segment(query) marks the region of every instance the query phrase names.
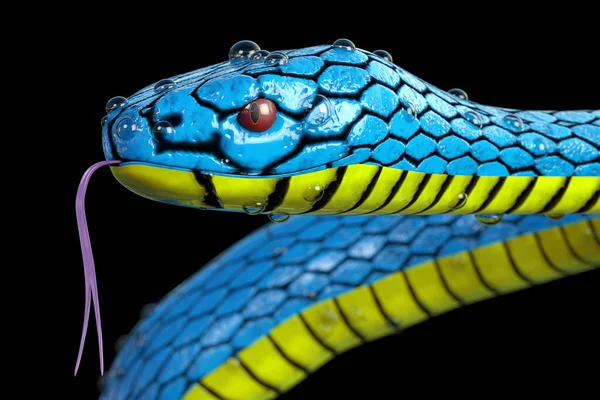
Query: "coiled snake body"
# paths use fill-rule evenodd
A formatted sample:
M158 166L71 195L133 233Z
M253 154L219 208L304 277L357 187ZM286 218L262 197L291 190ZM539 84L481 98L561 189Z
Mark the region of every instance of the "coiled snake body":
M291 220L266 226L230 248L170 293L132 331L106 377L102 399L269 399L285 392L340 353L461 306L588 270L600 265L600 110L560 111L520 111L484 106L439 89L393 64L384 53L356 49L347 43L266 54L246 42L230 61L186 74L143 89L126 100L113 101L103 132L104 152L115 177L133 192L154 200L194 208L269 214L273 221Z

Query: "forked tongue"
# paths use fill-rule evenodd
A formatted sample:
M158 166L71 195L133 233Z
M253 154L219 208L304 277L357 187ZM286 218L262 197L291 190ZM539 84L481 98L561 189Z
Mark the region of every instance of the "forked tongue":
M101 321L95 270L93 256L85 212L85 196L88 184L93 173L99 168L106 165L119 164L121 161L113 160L99 162L91 166L84 174L79 185L76 197L76 215L78 228L83 259L85 286L85 306L83 327L78 355L74 374L77 375L81 360L88 326L92 301L94 307L99 349L101 376L104 371L103 348Z

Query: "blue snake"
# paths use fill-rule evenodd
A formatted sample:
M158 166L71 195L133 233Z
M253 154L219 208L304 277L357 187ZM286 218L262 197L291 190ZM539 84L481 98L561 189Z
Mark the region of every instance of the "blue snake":
M130 96L110 99L103 125L103 149L107 160L92 167L81 181L77 206L84 261L87 293L83 345L91 303L95 305L99 336L100 330L94 267L83 208L84 191L93 170L108 163L117 180L136 194L161 202L194 208L268 215L273 222L228 249L172 291L133 329L106 376L102 399L268 399L280 396L337 355L455 308L598 267L600 256L600 110L555 111L517 110L477 104L459 90L443 91L394 64L390 54L382 50L366 52L344 38L333 44L294 50L267 52L248 40L233 45L228 61L155 83Z

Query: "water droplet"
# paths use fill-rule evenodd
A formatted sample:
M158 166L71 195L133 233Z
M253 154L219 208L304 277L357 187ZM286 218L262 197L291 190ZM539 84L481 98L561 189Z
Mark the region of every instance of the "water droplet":
M250 56L250 60L255 61L253 60L258 60L266 58L270 53L269 51L265 50L257 50L259 51L256 51Z
M412 118L413 120L417 118L418 111L414 104L410 102L408 102L408 106L405 106L404 109L408 115L412 116Z
M330 100L325 96L317 94L317 95L306 98L304 102L304 106L306 110L304 114L303 122L306 128L316 129L319 127L324 125L332 119L334 112L334 107Z
M103 118L102 116L101 123L100 121L102 127L104 127L107 121L107 117L105 115Z
M126 104L128 100L128 99L122 96L118 96L111 98L107 103L105 108L107 113L117 108Z
M559 220L565 217L565 214L563 213L549 213L551 214L546 214L547 218L553 220Z
M456 201L448 207L452 210L457 210L465 206L468 197L467 193L460 193L457 197Z
M281 213L277 214L269 214L268 217L272 222L277 223L281 223L287 221L290 217L290 215L286 213Z
M156 83L155 87L154 85L154 90L156 93L172 89L176 87L176 83L171 79L163 79Z
M247 214L251 215L255 215L259 214L265 210L266 206L267 205L260 202L256 202L256 203L245 205L242 207L244 212Z
M323 196L324 194L324 189L323 185L318 184L316 185L312 185L307 188L303 193L303 198L308 201L311 202L316 202L320 200Z
M228 164L230 163L230 160L226 158L225 159L221 159L221 163Z
M384 50L377 50L372 53L390 62L393 62L393 59L390 53Z
M175 130L169 122L165 121L159 121L154 125L153 130L153 134L155 138L158 142L168 142L173 140L175 134Z
M506 127L507 127L515 131L523 131L525 127L525 125L522 119L518 116L514 114L509 114L505 116L504 116L502 120L502 124Z
M269 55L265 57L265 64L274 65L282 65L286 64L289 60L288 56L284 53L275 51L276 52L273 52L269 53Z
M475 111L468 111L463 114L465 119L478 128L481 129L483 125L483 121L479 113Z
M337 313L329 309L323 309L320 311L320 315L323 322L330 323L337 321L338 317Z
M341 38L343 39L339 39L334 42L333 46L347 49L348 50L354 50L357 48L356 47L353 42L347 39Z
M315 292L309 292L307 296L311 299L313 300L317 298L317 293Z
M497 224L503 219L503 215L491 214L487 215L476 215L476 219L482 224L488 226L496 225Z
M247 40L243 40L234 44L229 51L228 59L245 58L250 57L255 52L260 50L260 47L254 42Z
M114 369L114 376L118 378L118 377L122 377L125 373L125 370L121 368L118 367Z
M145 318L149 316L154 310L156 307L156 303L150 303L143 306L140 312L140 316L141 318Z
M134 122L131 118L126 117L126 118L121 119L117 125L116 129L116 133L118 137L124 140L130 140L135 137L136 133L140 130L138 124Z
M457 88L453 88L448 91L448 93L456 97L464 100L468 100L468 96L466 92L464 90Z

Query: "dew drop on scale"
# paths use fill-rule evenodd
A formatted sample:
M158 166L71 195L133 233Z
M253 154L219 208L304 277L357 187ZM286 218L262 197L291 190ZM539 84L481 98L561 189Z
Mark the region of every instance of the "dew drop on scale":
M117 96L112 98L107 102L107 103L105 107L107 113L108 113L115 109L124 105L128 102L128 99L122 96Z
M503 219L503 215L495 214L490 214L486 215L482 214L480 215L476 215L476 219L481 223L484 225L488 226L492 226L497 224Z
M463 90L458 88L455 88L448 90L448 93L460 99L467 100L468 100L468 96L466 92Z
M242 208L245 213L249 215L255 215L259 214L265 210L266 206L267 205L260 202L256 202L256 203L245 205Z
M154 87L154 92L158 93L172 89L176 87L176 83L171 79L163 79L156 83Z
M356 47L353 42L347 39L342 38L335 41L333 44L334 47L343 48L352 51L356 49Z
M243 40L234 44L230 49L228 57L230 60L234 59L251 57L257 51L261 50L259 46L255 42L248 40Z
M275 223L281 223L287 221L290 217L290 215L286 213L279 213L275 214L269 214L268 216L269 220Z

